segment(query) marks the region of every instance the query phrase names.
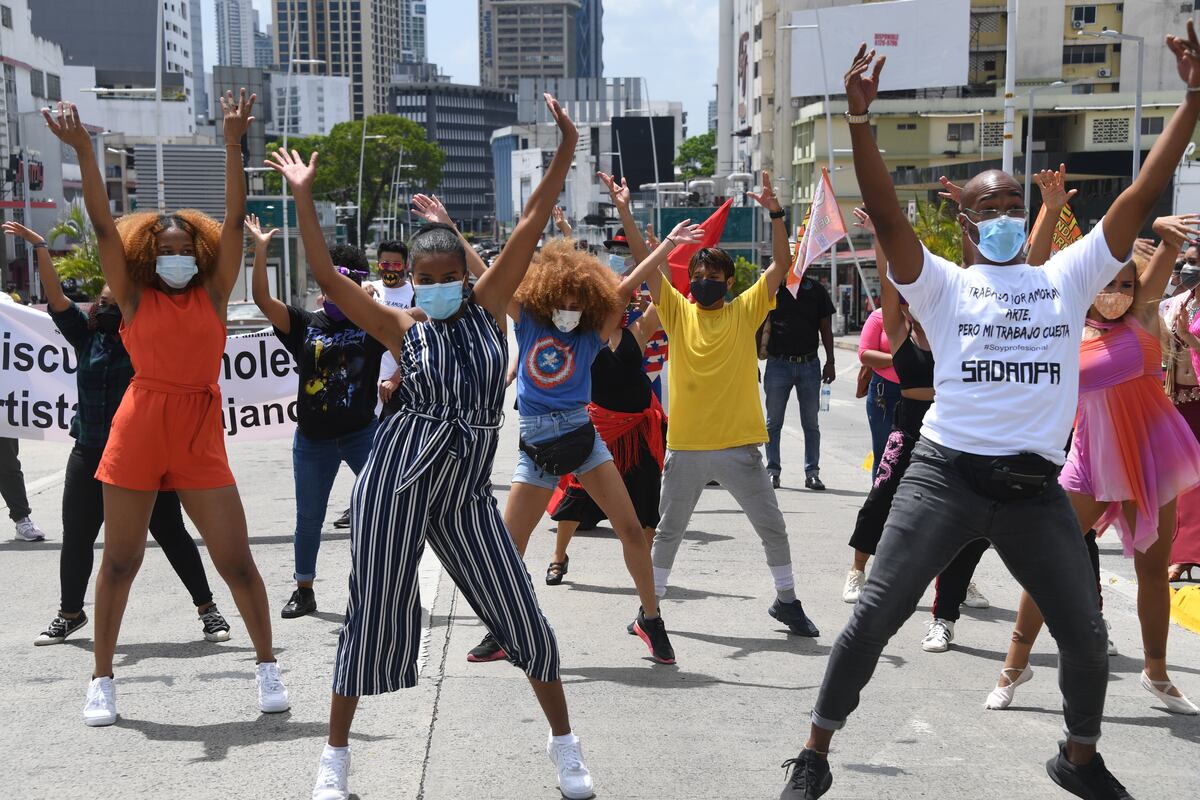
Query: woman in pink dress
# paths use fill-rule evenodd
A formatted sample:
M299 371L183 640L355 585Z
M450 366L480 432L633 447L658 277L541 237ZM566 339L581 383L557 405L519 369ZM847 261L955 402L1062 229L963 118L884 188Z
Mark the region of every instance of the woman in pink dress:
M1138 580L1138 609L1143 638L1144 666L1139 683L1174 713L1194 715L1200 713L1167 676L1166 647L1170 618L1170 600L1167 572L1176 517L1175 500L1181 493L1200 484L1200 445L1162 390L1162 354L1159 338L1158 305L1183 242L1200 236L1200 214L1156 219L1154 229L1163 240L1149 262L1131 261L1097 296L1086 317L1081 347L1079 403L1072 446L1059 479L1072 501L1082 532L1116 525L1127 557L1133 557ZM1011 703L1016 687L1030 679L1029 652L1044 620L1031 598L1023 593L1006 661L998 685L988 697L986 708L1003 709Z

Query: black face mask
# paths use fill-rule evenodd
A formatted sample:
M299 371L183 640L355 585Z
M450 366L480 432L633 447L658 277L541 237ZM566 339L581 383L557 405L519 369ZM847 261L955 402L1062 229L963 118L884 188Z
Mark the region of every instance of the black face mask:
M695 278L690 282L690 293L699 306L706 307L713 305L725 296L727 289L727 281Z
M119 329L122 319L120 308L114 304L97 307L94 313L95 329L99 332L111 335L116 335L119 331Z

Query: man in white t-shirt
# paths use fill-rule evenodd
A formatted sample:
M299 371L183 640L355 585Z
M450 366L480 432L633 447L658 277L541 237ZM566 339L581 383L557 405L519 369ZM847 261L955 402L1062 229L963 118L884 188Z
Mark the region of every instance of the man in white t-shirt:
M1182 156L1200 116L1200 46L1190 21L1186 40L1167 37L1189 91L1148 156L1137 179L1114 202L1105 218L1084 238L1035 269L1024 262L1027 213L1021 187L1011 175L995 170L979 174L964 186L960 200L965 270L930 253L914 234L868 124L883 62L862 45L845 80L856 176L866 208L889 259L890 274L924 328L935 357L936 402L925 418L920 440L898 488L871 573L848 624L836 640L812 716L810 734L780 800L816 800L833 784L827 757L832 737L855 708L885 645L913 612L931 580L972 540L989 539L1009 569L1037 603L1059 647L1066 741L1046 766L1052 781L1078 797L1114 800L1130 797L1096 753L1108 676L1107 639L1089 559L1076 516L1056 479L1065 456L1077 401L1080 342L1085 315L1095 296L1125 264L1135 239Z

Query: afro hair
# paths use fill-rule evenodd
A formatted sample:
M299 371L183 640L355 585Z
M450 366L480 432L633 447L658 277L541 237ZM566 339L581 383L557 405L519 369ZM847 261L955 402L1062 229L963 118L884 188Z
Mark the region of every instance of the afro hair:
M200 277L206 280L216 270L221 225L202 212L194 209L183 209L170 214L160 215L154 212L144 212L125 215L115 221L125 254L128 276L134 284L144 287L152 286L156 280L156 263L158 254L157 235L167 230L178 229L188 233L194 241L196 263Z
M575 248L574 242L569 239L557 238L547 243L534 257L528 273L518 290L515 298L523 307L523 313L529 313L540 323L550 325L554 310L562 307L563 298L570 296L578 302L581 310L580 329L600 331L610 318L624 309L628 300L618 296L618 278L610 269L602 265L596 257Z

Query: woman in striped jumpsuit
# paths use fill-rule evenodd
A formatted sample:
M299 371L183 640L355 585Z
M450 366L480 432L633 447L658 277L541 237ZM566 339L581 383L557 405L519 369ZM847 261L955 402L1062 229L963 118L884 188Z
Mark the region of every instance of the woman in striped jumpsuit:
M429 543L469 604L527 675L551 727L547 751L557 770L560 789L567 798L592 797L592 782L571 727L561 684L556 636L539 609L527 570L511 542L491 491L490 477L501 423L508 343L503 326L506 308L526 271L570 165L578 135L566 113L547 95L547 104L564 137L546 175L531 196L507 246L470 294L466 289L466 255L456 232L444 225L425 226L410 241L410 264L419 312L382 306L334 270L323 240L311 193L317 153L306 163L280 149L269 161L292 185L306 254L321 289L348 317L396 354L402 371L401 410L383 423L352 495L352 561L349 604L335 663L329 739L322 755L313 800L346 800L349 765L348 735L359 697L411 687L416 683L421 621L417 571L425 543Z

